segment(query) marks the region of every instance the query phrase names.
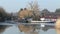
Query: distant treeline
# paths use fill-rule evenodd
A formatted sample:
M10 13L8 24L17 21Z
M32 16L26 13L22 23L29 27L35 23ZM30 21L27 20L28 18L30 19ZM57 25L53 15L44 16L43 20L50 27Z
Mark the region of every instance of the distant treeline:
M6 20L11 20L11 14L7 13L4 9L5 8L0 7L0 22L2 22Z
M17 15L14 16L10 13L8 13L3 9L5 8L0 7L0 22L2 22L6 20L11 20L12 16L13 16L14 20ZM46 14L50 14L56 16L56 15L60 16L60 8L58 9L56 9L53 13L51 10L51 12L47 9L42 9L44 10L40 11L40 16ZM21 8L20 12L22 10ZM18 12L19 14L19 11Z

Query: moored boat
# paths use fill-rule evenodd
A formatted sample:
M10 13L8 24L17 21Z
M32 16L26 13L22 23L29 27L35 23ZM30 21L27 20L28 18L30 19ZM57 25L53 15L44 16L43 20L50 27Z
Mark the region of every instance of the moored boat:
M31 23L53 23L55 22L50 19L40 18L40 21L37 21L31 20Z

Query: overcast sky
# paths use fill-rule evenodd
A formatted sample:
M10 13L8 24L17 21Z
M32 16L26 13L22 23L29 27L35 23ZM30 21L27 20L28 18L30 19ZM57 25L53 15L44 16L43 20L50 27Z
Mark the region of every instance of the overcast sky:
M0 7L2 7L8 12L15 12L19 11L20 7L21 8L27 7L28 3L32 1L35 1L33 0L0 0ZM52 11L50 12L57 10L55 9L60 8L60 0L37 0L40 8L42 11L45 7L46 8L50 11Z

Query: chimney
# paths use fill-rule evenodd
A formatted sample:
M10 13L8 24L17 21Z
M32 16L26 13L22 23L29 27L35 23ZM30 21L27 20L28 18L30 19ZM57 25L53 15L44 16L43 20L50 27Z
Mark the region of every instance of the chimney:
M23 11L22 7L20 10L21 11Z
M24 8L24 10L27 10L27 8Z

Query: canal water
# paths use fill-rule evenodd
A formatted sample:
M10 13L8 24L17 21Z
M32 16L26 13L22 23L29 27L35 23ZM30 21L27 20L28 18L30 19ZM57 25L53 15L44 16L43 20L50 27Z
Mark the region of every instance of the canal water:
M39 24L38 26L36 25L16 25L12 24L14 25L0 25L0 34L56 34L56 32L54 28L49 26L49 27L40 28Z

